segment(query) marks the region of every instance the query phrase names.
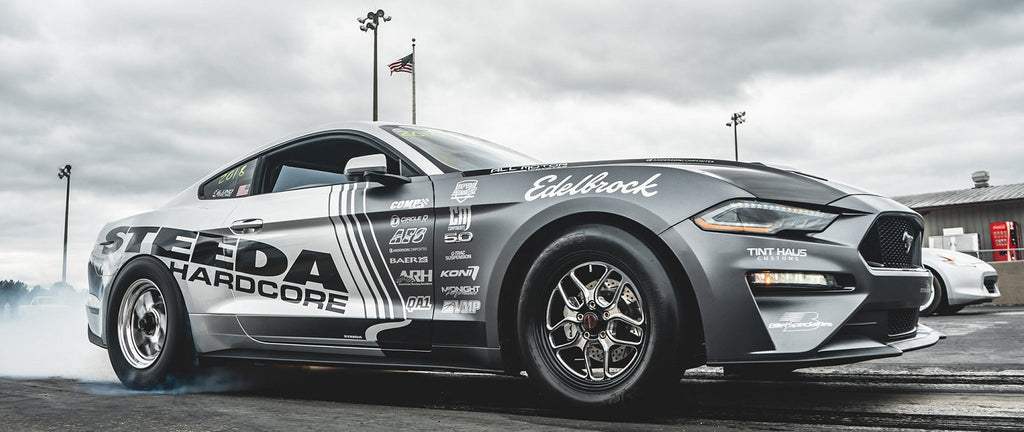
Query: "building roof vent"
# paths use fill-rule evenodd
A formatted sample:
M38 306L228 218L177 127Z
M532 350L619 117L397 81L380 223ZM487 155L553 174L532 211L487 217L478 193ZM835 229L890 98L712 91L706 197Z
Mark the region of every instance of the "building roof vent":
M988 182L990 178L988 171L977 171L972 174L972 179L974 183L974 188L981 188L990 187Z

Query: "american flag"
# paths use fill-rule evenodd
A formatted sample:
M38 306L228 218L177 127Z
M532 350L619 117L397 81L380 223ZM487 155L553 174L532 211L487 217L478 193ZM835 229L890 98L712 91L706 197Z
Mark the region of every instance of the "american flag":
M413 54L410 54L388 65L390 69L392 74L395 72L400 72L413 73Z

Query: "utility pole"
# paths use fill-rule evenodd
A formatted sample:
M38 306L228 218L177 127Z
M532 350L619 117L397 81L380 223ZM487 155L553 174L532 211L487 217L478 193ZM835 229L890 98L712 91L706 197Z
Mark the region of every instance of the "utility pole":
M375 12L368 12L366 17L361 17L356 20L361 24L360 29L365 32L369 30L373 31L374 38L373 61L373 121L378 121L378 84L377 61L377 29L383 23L391 20L391 16L385 16L385 12L380 8Z
M732 126L734 133L734 145L735 159L738 163L738 141L737 126L745 122L745 111L737 113L733 113L730 122L725 125L728 127Z
M58 179L67 179L66 199L64 232L63 253L62 284L66 285L67 252L68 234L68 226L69 204L71 173L72 166L68 164L63 167L58 169Z
M415 56L415 43L416 39L412 37L412 55L413 59L412 78L412 124L415 125L416 123L416 72L417 64Z

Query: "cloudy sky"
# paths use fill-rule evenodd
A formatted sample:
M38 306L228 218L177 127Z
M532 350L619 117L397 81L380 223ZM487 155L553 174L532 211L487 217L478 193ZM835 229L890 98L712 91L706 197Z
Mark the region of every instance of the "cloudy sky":
M380 116L383 121L410 122L410 75L388 75L384 65L409 53L411 37L417 38L418 123L479 135L549 161L665 156L733 158L733 132L725 125L733 111L747 111L747 122L739 128L740 159L784 165L891 196L968 188L973 170L990 170L993 184L1022 183L1024 121L1024 3L1014 1L684 2L605 1L525 2L429 1L149 1L5 0L0 3L0 161L0 276L47 286L60 279L64 186L56 175L57 167L73 163L68 281L80 289L86 288L85 269L90 248L104 222L157 207L200 177L254 147L316 125L339 120L368 120L371 115L372 35L360 31L356 18L379 6L394 18L380 29Z

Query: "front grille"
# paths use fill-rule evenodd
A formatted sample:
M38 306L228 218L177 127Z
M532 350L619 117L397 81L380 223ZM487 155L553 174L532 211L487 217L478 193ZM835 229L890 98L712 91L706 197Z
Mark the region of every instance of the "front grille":
M888 312L888 337L904 336L916 330L918 319L918 309L903 309L901 310L893 310Z
M988 276L984 278L984 286L988 293L992 294L996 293L997 287L996 289L996 284L998 277L996 276Z
M908 217L898 216L883 216L878 218L860 244L859 250L863 258L873 267L898 268L903 269L921 267L921 254L922 229L917 221Z

